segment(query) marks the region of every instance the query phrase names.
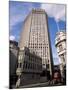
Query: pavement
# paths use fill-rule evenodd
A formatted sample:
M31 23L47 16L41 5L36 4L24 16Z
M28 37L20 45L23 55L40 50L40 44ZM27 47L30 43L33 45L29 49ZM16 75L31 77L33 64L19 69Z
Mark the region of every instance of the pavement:
M46 84L46 86L50 83L48 82L43 82L45 83L40 83L32 84L21 86L19 87L22 88L29 88L34 87L45 86Z
M53 84L52 81L39 81L41 82L34 80L36 81L28 84L25 84L21 86L18 87L21 88L29 88L40 87L44 87L57 86L61 86L62 84L63 83ZM14 85L13 88L16 88Z
M21 88L28 88L39 87L43 87L56 86L61 86L62 84L63 83L54 84L50 83L50 81L42 83L31 84L18 87Z

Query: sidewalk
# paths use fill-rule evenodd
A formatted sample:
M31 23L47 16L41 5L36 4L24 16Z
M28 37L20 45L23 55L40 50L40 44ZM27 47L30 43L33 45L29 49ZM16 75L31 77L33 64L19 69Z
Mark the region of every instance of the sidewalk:
M28 87L32 88L30 87L35 87L44 85L45 86L49 85L49 81L47 82L42 83L40 82L41 83L32 84L21 86L18 88L30 88Z

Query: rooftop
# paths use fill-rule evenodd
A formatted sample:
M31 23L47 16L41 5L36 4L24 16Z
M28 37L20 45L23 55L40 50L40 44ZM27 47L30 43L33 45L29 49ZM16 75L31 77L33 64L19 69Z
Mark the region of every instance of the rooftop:
M18 42L10 40L10 42L9 40L10 44L15 44L13 45L18 46Z

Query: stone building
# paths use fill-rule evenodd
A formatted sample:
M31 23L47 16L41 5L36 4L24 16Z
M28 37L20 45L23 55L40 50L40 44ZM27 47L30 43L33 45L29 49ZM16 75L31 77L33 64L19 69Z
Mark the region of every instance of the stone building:
M40 78L40 75L42 71L42 58L39 57L34 51L30 51L27 47L23 47L25 48L20 49L18 55L18 67L16 71L18 77L18 81L20 80L20 83L19 84L21 85L29 83L30 81L35 79L36 80ZM16 86L17 86L17 85L16 84ZM17 83L18 83L18 82L17 82Z
M49 71L50 76L52 76L53 70L53 64L52 53L51 48L50 37L48 27L48 18L46 13L45 10L39 9L33 9L30 13L26 18L24 22L23 29L21 33L21 36L19 44L19 48L21 49L26 46L27 47L31 50L33 50L33 51L38 53L38 54L42 59L42 68L43 70L47 70L48 73Z
M18 50L18 43L15 41L10 41L9 44L9 88L13 88L11 87L16 84L17 78L16 72L17 66L17 62Z
M57 49L58 55L61 63L60 66L61 74L63 77L63 73L66 66L66 32L62 31L58 32L57 32L55 41L55 45Z

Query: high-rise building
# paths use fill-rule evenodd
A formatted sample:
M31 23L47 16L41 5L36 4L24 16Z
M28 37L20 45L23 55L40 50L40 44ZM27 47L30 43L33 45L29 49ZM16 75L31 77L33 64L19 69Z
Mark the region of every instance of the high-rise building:
M29 48L31 50L36 51L38 55L42 58L42 67L44 71L45 69L50 73L48 74L52 75L53 62L51 48L50 37L48 27L47 15L45 11L41 9L33 9L31 13L27 16L24 22L23 29L22 31L20 40L19 44L19 48L21 49L25 46Z

